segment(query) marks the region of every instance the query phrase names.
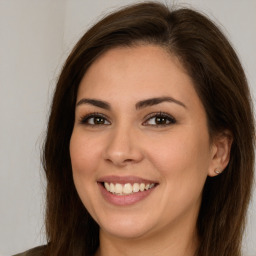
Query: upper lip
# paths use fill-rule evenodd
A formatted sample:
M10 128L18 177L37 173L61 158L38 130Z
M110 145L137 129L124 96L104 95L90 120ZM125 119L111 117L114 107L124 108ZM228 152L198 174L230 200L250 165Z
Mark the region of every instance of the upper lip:
M152 183L156 184L159 183L154 180L147 179L135 176L120 176L108 175L110 176L105 176L98 179L97 182L101 183L103 182L112 183L116 183L123 184L130 183L132 184L137 183L154 184Z

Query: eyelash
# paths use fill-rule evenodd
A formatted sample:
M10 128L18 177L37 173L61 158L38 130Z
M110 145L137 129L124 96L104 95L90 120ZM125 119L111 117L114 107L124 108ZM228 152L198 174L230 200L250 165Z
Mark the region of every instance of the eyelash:
M95 113L91 113L84 116L80 119L80 124L86 125L88 126L95 127L101 125L107 125L112 124L108 121L107 120L108 118L108 117L100 113L94 112ZM105 122L106 120L109 123L107 124L91 124L87 122L91 119L94 119L94 122L96 118L100 118Z
M147 116L145 121L141 124L144 126L162 127L168 126L176 123L176 119L170 115L166 113L162 112L158 112L156 113L152 113ZM84 116L80 119L80 124L81 124L93 127L106 125L110 125L111 123L112 122L108 121L108 117L100 113L94 112L95 113L91 113ZM96 118L100 118L104 123L92 124L88 122L92 118L94 123ZM160 118L160 121L165 121L165 123L161 124L157 124L157 123L156 118ZM152 119L155 118L155 122L156 124L146 124ZM105 123L106 121L107 123L107 124Z
M152 113L150 114L146 117L146 121L143 122L143 125L151 119L156 118L154 119L158 118L162 119L163 122L163 119L167 122L169 123L160 124L148 124L148 126L161 127L163 127L171 125L176 123L176 119L170 115L166 113L162 112L156 112L158 113ZM155 122L156 123L156 119Z

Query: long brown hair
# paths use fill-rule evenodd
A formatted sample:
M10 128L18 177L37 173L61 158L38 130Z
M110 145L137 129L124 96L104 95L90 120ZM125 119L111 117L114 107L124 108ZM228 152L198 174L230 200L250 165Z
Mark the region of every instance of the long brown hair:
M69 144L74 122L74 116L76 97L79 84L86 71L95 59L108 49L119 46L131 46L143 43L159 45L178 57L192 78L197 92L206 110L210 135L214 136L218 132L228 129L233 135L233 142L231 150L230 162L222 174L214 178L208 177L203 191L202 202L197 224L200 243L196 256L241 256L241 243L247 209L251 193L254 161L254 123L250 95L244 71L234 50L215 24L202 14L186 8L169 10L165 5L150 2L133 5L122 9L106 17L95 25L80 39L67 59L59 78L52 103L43 155L43 163L47 181L46 231L49 244L47 248L48 254L52 256L69 255L92 255L99 246L99 227L91 217L81 202L74 186L69 151Z

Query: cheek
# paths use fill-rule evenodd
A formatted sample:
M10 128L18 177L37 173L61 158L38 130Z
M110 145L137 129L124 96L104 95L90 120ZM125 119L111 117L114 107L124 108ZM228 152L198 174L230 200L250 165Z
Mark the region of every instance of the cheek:
M197 215L201 202L202 191L207 177L207 171L209 163L209 156L207 150L208 143L197 136L185 136L183 133L182 136L176 136L167 140L164 147L155 155L154 162L156 165L163 178L163 184L165 188L162 199L166 208L165 209L170 215L172 214L185 212L189 209L193 209L192 214ZM175 211L173 210L173 206L175 206Z
M172 136L167 136L163 138L163 141L159 139L151 143L152 147L151 157L155 159L162 165L162 163L166 167L176 165L182 166L187 164L192 165L200 165L208 162L209 158L210 151L207 149L210 149L209 145L208 140L204 139L199 136L191 136L187 133L179 135L175 134Z
M70 153L72 169L73 177L75 186L79 196L85 207L92 215L94 215L93 206L93 202L92 197L87 195L93 195L97 186L95 175L96 175L95 171L99 162L96 145L89 139L84 136L81 136L81 133L74 131L71 137L70 144Z
M74 131L71 137L70 144L70 154L72 166L73 174L74 176L78 175L80 176L84 176L91 175L91 174L96 167L99 162L100 148L100 144L96 141L86 137L87 136L81 136L79 132Z
M210 148L207 132L205 135L196 131L190 130L190 132L185 131L178 133L177 132L165 137L163 142L161 139L152 142L153 147L151 149L150 153L151 162L153 162L156 168L161 174L163 178L168 185L169 192L186 191L184 192L193 191L201 191L206 179L210 162Z

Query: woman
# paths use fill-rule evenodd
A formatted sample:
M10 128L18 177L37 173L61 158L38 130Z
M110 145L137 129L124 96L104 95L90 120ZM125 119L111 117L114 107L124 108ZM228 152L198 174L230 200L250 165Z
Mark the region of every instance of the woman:
M68 58L60 75L53 100L44 151L43 160L47 181L47 195L46 228L49 245L31 250L23 255L137 255L236 256L241 255L241 243L247 209L252 186L254 158L254 125L249 91L242 67L233 49L218 28L203 15L188 9L170 10L159 3L141 3L123 9L108 16L91 28L79 41Z

